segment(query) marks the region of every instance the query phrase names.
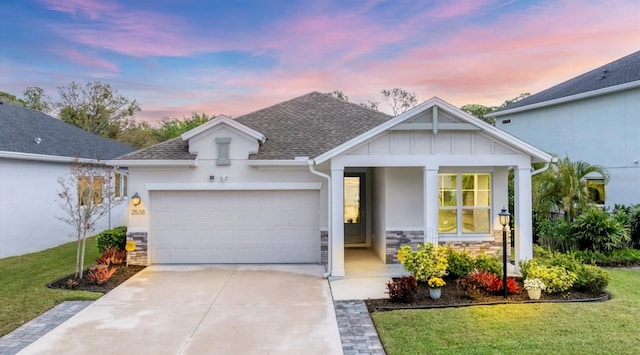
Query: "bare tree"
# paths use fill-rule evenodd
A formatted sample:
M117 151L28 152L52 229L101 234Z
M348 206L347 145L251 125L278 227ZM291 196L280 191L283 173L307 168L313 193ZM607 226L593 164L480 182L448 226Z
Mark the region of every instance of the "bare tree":
M83 274L86 240L88 233L94 231L97 222L109 212L111 208L122 202L122 199L115 199L115 193L112 169L103 165L93 164L83 164L77 158L70 166L70 172L62 177L58 178L59 188L57 202L66 215L57 217L74 228L74 232L78 242L75 275L75 279L81 279Z
M383 96L383 98L386 102L391 108L395 116L396 116L408 110L417 105L418 100L415 93L410 93L405 90L398 88L394 88L390 90L382 90L381 93Z

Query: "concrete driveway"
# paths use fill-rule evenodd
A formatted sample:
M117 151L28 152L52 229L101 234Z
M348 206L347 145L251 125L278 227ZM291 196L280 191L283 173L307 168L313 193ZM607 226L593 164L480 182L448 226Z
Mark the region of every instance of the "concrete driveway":
M49 354L54 353L77 354L290 354L343 354L341 342L328 281L322 278L324 267L316 265L301 265L219 266L215 265L157 266L147 268L23 350L20 354Z

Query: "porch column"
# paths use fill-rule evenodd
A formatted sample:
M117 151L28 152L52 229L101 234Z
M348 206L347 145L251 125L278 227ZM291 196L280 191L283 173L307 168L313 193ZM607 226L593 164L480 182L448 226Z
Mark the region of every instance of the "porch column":
M515 194L514 199L514 210L515 254L515 270L519 273L519 267L518 262L521 260L527 260L533 258L532 243L532 197L531 168L528 166L519 166L515 169L514 180L515 186L514 190Z
M423 178L424 179L423 184L424 224L424 242L430 242L436 245L438 244L438 167L424 167Z
M344 261L344 185L344 168L331 168L331 204L332 208L331 213L331 229L330 238L332 238L331 249L331 276L338 277L345 276Z

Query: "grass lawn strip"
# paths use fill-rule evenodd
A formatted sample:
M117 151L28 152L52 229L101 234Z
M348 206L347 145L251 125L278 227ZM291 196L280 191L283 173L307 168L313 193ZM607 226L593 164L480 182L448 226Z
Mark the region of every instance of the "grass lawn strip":
M76 242L72 242L39 252L25 255L0 259L0 336L4 336L20 326L64 301L75 300L95 300L102 296L102 293L53 289L48 289L47 284L65 275L73 273L75 269L76 249ZM85 262L85 267L92 265L98 255L95 237L87 239Z
M470 354L502 353L555 354L593 353L602 354L640 354L640 270L610 270L612 280L607 289L612 295L611 301L591 303L501 305L443 309L390 311L373 313L372 317L386 351L389 355L414 353L445 354L459 353Z

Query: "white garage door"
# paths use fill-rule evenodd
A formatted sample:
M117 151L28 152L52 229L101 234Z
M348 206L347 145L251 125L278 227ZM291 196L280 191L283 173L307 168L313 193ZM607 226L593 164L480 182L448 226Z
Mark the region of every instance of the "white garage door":
M304 263L319 262L320 257L319 214L318 190L286 191L264 191L151 191L151 229L149 239L150 263Z

